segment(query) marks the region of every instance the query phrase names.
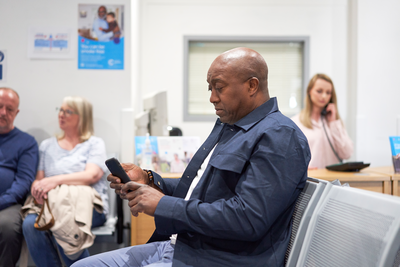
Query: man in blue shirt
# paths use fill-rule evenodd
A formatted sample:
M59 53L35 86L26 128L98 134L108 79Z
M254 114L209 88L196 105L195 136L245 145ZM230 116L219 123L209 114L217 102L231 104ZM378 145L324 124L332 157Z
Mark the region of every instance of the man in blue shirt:
M38 148L37 143L33 137L28 134L21 131L14 126L14 120L19 111L19 95L12 89L4 87L0 89L0 266L15 266L19 258L20 254L23 235L22 234L22 219L20 213L21 206L29 192L32 183L35 177L38 161Z
M276 98L270 98L268 91L268 68L262 56L255 51L247 48L236 48L222 54L215 59L208 72L207 79L211 93L210 99L219 117L210 135L193 157L180 179L162 179L157 173L129 164L123 165L132 181L123 185L117 177L108 176L112 188L124 198L129 200L130 211L135 217L141 212L155 217L156 230L148 244L126 248L97 255L77 263L73 266L175 266L283 266L285 253L290 237L291 219L297 197L305 185L310 154L307 139L293 122L279 112Z

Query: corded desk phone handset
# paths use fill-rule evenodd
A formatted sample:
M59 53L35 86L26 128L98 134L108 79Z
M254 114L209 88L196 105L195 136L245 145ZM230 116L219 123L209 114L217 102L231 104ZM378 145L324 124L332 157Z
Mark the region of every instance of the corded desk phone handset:
M338 155L338 154L334 148L328 135L326 131L324 120L325 119L321 118L324 131L329 143L332 150L339 162L342 163L343 161ZM328 112L327 111L327 106L330 104L328 103L323 109L321 112L321 116L325 117L326 116Z
M326 105L321 112L321 116L326 116L327 114L327 106L329 105Z

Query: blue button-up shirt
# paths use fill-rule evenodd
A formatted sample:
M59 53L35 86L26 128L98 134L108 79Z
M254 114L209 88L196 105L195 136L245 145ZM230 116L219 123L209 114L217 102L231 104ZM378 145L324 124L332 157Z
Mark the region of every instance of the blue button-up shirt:
M155 174L155 181L166 195L160 201L155 212L156 233L164 236L179 233L174 254L174 266L185 264L193 266L283 266L285 253L290 237L291 219L296 199L303 188L307 177L307 168L310 158L310 152L307 140L301 131L291 120L280 113L276 98L271 99L234 124L230 125L221 123L218 119L211 134L190 162L181 179L163 179ZM192 179L196 176L199 166L216 143L218 143L203 175L188 201L183 200Z

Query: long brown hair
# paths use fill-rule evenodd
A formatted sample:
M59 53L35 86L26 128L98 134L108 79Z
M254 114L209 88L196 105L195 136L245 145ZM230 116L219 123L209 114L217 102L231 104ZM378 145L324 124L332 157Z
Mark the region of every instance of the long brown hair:
M337 106L337 99L334 85L330 77L325 74L317 73L311 79L307 87L307 91L305 101L305 106L303 110L301 111L300 116L300 122L306 127L312 129L311 114L313 106L313 104L311 100L310 93L311 89L314 87L315 83L319 78L328 82L332 85L332 89L331 98L329 102L334 104L336 108L337 112L336 115L336 119L340 119L340 118Z

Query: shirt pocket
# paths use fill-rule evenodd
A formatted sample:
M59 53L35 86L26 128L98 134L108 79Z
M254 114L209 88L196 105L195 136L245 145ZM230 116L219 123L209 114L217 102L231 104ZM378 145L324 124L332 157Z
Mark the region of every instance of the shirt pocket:
M212 190L207 190L206 188L206 193L204 195L204 201L210 203L223 199L228 200L236 195L236 187L238 182L242 176L242 172L246 166L246 160L236 154L227 154L223 153L215 156L210 159L209 163L213 168L208 183L208 188L212 188Z
M235 154L226 154L222 153L217 155L210 160L209 164L215 168L221 170L234 172L239 174L243 172L242 171L247 161L245 158Z

